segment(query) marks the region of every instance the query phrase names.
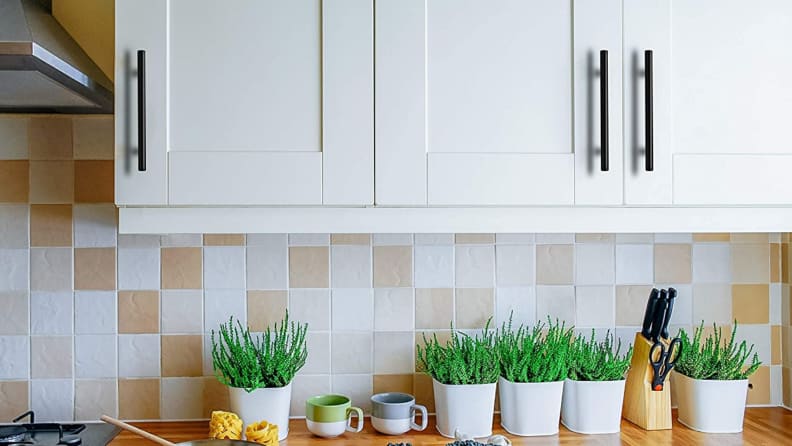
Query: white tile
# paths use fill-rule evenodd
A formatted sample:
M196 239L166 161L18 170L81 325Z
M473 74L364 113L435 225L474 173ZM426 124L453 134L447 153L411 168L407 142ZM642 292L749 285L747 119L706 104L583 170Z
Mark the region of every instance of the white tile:
M0 379L28 379L30 376L30 359L29 336L0 336L0 358L4 358L0 362Z
M283 243L272 243L264 245L249 246L246 251L247 260L246 264L247 272L246 280L248 289L262 290L283 289L287 289L288 272L287 274L288 256L288 250L284 238Z
M65 335L72 334L74 317L73 312L73 292L32 292L31 297L30 308L31 334L48 335Z
M781 303L782 297L782 285L778 283L771 283L769 287L770 309L769 321L770 325L782 325L782 315L781 317L782 307Z
M575 291L576 295L575 302L575 306L576 318L575 323L577 327L596 328L613 328L615 324L615 299L614 288L611 286L577 286Z
M769 243L781 243L781 233L769 233L768 235L768 239Z
M323 331L330 330L330 315L331 309L330 292L326 289L291 289L289 292L289 309L290 317L297 321L308 324L308 331Z
M203 321L203 295L201 290L161 290L161 304L162 308L161 315L161 328L163 333L179 334L198 333L202 333Z
M290 417L304 417L306 400L311 396L327 394L331 392L331 388L330 375L299 375L294 378L292 388Z
M374 374L403 374L412 373L415 369L414 359L415 341L413 332L378 332L374 334Z
M141 377L160 377L160 336L156 334L144 334L142 335L120 335L117 337L118 343L118 359L119 369L118 374L120 378Z
M117 368L116 337L113 335L79 335L75 337L75 374L77 378L113 378L117 377Z
M29 250L25 249L0 249L0 291L28 290L28 262Z
M771 405L779 405L783 404L783 392L782 371L782 367L778 365L770 367L770 377L771 399Z
M654 234L648 233L623 233L621 234L616 234L615 239L616 244L649 244L654 243Z
M557 319L561 321L565 321L568 325L575 324L575 291L573 286L536 286L536 315L537 321L547 321L548 317L554 321Z
M75 291L75 333L80 334L111 334L116 332L116 324L117 320L116 311L116 293L112 291Z
M455 235L452 233L439 233L423 234L417 233L419 234L414 234L414 241L415 245L454 245Z
M536 240L536 235L532 233L500 233L496 235L496 244L534 244Z
M161 418L165 420L173 420L200 419L205 417L203 410L203 394L204 380L200 377L194 378L163 378L161 382Z
M117 238L118 248L145 248L160 247L160 242L162 237L157 235L139 234L119 234Z
M616 263L616 275L615 279L617 284L650 284L654 282L654 258L653 245L629 244L624 245L616 245L615 253Z
M7 291L5 292L0 292L0 308L4 309L0 313L0 335L20 335L29 333L29 297L27 292L23 291Z
M420 288L433 288L454 287L454 245L441 246L425 245L424 246L418 245L414 249L415 287Z
M24 160L29 158L28 145L28 118L16 116L2 116L0 119L0 159L7 160Z
M507 287L531 285L535 283L535 245L498 245L495 247L496 255L496 269L497 273L496 282L498 287Z
M496 326L500 327L504 322L508 322L510 315L512 318L513 327L521 324L530 325L536 324L536 292L534 287L498 287L496 290L496 316L495 320Z
M633 327L617 327L614 332L615 337L614 344L617 345L620 341L622 350L622 354L628 346L634 343L636 333L636 329ZM590 332L586 334L590 337Z
M575 239L575 234L571 233L536 233L535 236L535 244L570 244L574 243Z
M693 296L692 285L686 284L658 284L655 286L659 289L667 289L671 286L677 290L677 297L674 302L671 319L669 325L681 325L690 326L693 321Z
M375 246L405 246L413 244L413 238L412 234L402 234L389 233L385 234L372 234L372 244Z
M31 409L36 413L36 421L41 422L67 422L73 420L74 384L71 379L49 379L47 380L35 380L31 381Z
M304 367L298 373L303 375L308 374L330 374L330 332L309 332L306 337L306 346L309 353Z
M410 330L414 330L414 292L412 288L378 288L374 290L374 328L378 331L389 331Z
M693 289L692 318L692 325L697 326L703 321L707 327L713 323L722 324L732 324L732 307L731 284L694 284Z
M771 354L771 330L769 325L747 324L739 324L736 333L735 338L736 342L746 341L749 349L753 343L754 347L753 352L747 361L750 361L754 353L758 354L759 360L766 364L770 364Z
M578 285L610 285L614 283L615 277L615 262L614 245L607 243L586 243L575 246L575 283Z
M32 248L30 251L30 284L31 290L42 291L71 291L73 288L73 279L72 275L73 267L73 252L71 248Z
M0 205L0 248L6 249L11 248L29 248L29 243L28 229L29 227L29 209L28 205Z
M331 369L333 374L350 373L372 373L372 332L362 333L332 333L331 342Z
M335 245L331 247L331 286L334 288L370 288L372 285L372 252L370 246L343 245Z
M283 247L288 246L287 234L246 234L246 246Z
M245 248L237 246L222 246L216 247L212 246L204 248L204 258L203 262L204 274L204 289L245 289Z
M693 283L731 283L731 267L730 246L726 243L709 243L705 244L694 244L692 250L692 257Z
M114 204L93 204L89 205L75 204L73 207L74 229L74 247L116 247L117 226L116 211Z
M244 325L247 323L246 312L247 303L245 290L219 289L208 289L204 291L204 331L207 333L213 330L218 330L221 324L228 322L231 316L240 321ZM300 320L295 315L294 320Z
M455 253L455 279L457 287L494 287L494 269L495 265L494 252L494 246L456 246Z
M152 248L119 248L117 261L118 263L118 288L124 290L155 290L160 288L160 250L157 246Z
M114 121L112 116L83 116L78 118L73 119L73 143L74 159L91 160L112 160L114 152Z
M332 330L337 331L341 330L348 331L371 331L373 328L373 304L372 291L369 287L365 289L333 289L331 294L332 298Z
M656 233L654 236L654 241L657 245L657 243L692 243L693 240L692 233Z
M168 234L160 237L160 243L162 247L199 247L203 245L203 238L202 234Z
M373 393L373 379L371 374L360 374L358 375L332 375L332 393L344 395L350 398L352 406L361 408L365 414L371 413L371 400L370 398ZM352 425L357 426L358 421L356 418Z
M320 233L315 234L288 234L288 242L290 246L325 246L330 244L330 234Z

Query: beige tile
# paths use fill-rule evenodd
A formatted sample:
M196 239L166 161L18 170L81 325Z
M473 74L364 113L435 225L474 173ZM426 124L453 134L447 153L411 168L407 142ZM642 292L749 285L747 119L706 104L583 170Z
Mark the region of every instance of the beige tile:
M781 251L780 255L781 259L781 279L782 283L790 283L790 276L789 272L792 267L792 262L790 262L790 256L789 243L781 243Z
M274 327L275 323L280 323L285 315L285 312L288 306L287 290L276 290L274 291L247 291L247 313L248 325L252 331L264 331L269 327Z
M753 387L749 389L746 404L751 405L763 405L770 404L771 400L770 371L770 367L763 365L751 376L749 378L749 382Z
M788 407L792 407L792 370L788 367L782 367L782 379L783 399L784 405Z
M412 271L412 248L409 246L375 246L373 249L374 257L373 261L374 271L374 287L407 287L412 286L413 282Z
M775 243L770 245L770 283L777 283L781 281L780 268L781 268L780 251L780 244Z
M755 285L750 285L736 284L732 286L732 313L734 318L741 324L765 324L769 323L769 288L767 284Z
M28 315L29 307L28 303L29 299L27 291L5 291L0 293L0 306L3 310L0 313L0 335L16 335L29 333Z
M491 244L495 243L495 234L489 234L485 233L477 234L466 234L464 233L460 234L455 234L455 244Z
M789 326L781 326L781 358L782 356L781 364L785 367L792 367L792 328Z
M643 285L630 285L626 286L616 286L616 326L640 326L642 322L647 300L652 287Z
M116 290L116 252L115 248L76 248L74 251L74 285L76 290Z
M73 357L72 348L72 336L33 336L31 339L31 378L71 378Z
M72 205L68 204L63 204L59 205L31 205L30 212L30 240L31 246L40 247L67 247L72 246Z
M456 293L455 305L456 313L456 326L461 329L470 329L483 328L489 318L493 317L494 313L494 293L492 288L457 288Z
M95 420L104 414L112 416L117 416L117 399L116 380L112 379L104 380L77 380L75 383L75 404L74 411L75 420Z
M202 335L163 335L161 338L161 376L166 377L196 377L202 375Z
M693 242L730 242L730 233L693 233Z
M30 119L28 126L28 139L30 160L71 160L73 156L72 120L68 117L35 117Z
M769 243L769 233L730 233L730 242L738 244L765 244Z
M430 413L434 413L435 409L432 378L424 373L419 373L414 375L413 390L413 394L416 400L416 403L425 406Z
M9 115L3 115L0 119L0 159L29 159L28 138L28 125L30 118L25 115Z
M13 418L30 409L29 398L28 381L0 381L0 420L9 421Z
M32 290L39 291L69 291L73 290L73 254L71 248L32 248L30 251L30 285Z
M692 278L691 257L691 244L656 244L654 250L655 282L659 283L682 284L691 283Z
M293 288L329 288L329 247L289 247L289 286Z
M613 234L601 233L580 233L575 235L575 241L578 243L602 243L613 242L614 238Z
M217 380L213 375L209 377L204 377L203 396L203 414L204 418L209 418L212 411L219 410L229 411L230 409L229 395L228 388Z
M156 291L118 291L118 330L120 334L159 333L159 293Z
M203 238L203 242L204 246L245 246L245 234L204 234Z
M114 203L114 165L113 161L101 160L81 160L75 162L75 181L74 190L75 202L82 203Z
M413 374L377 374L373 376L373 394L391 392L398 392L412 394L413 390L414 378Z
M557 285L572 284L574 279L574 249L573 245L537 245L536 250L536 280L538 285Z
M73 119L73 143L74 159L85 160L112 160L114 156L114 121L113 116L82 116Z
M440 329L449 328L454 316L454 296L453 289L447 288L420 288L415 290L415 327L418 329Z
M160 379L120 379L118 383L119 417L126 420L155 420L160 418Z
M768 283L770 279L770 245L766 243L761 245L739 244L731 244L731 259L732 279L734 283Z
M181 247L177 248L161 248L161 283L163 289L201 289L203 284L202 281L202 249L195 247Z
M30 163L26 160L0 160L0 202L7 203L27 203L29 199L30 182L29 177Z
M30 199L31 203L72 203L74 199L74 161L30 161Z
M778 365L782 364L782 330L780 325L772 325L771 328L771 356L770 365Z
M331 244L338 245L371 245L371 234L331 234Z

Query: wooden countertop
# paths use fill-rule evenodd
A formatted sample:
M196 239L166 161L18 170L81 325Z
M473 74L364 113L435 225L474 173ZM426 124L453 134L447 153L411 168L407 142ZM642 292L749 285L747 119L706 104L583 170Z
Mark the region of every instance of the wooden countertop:
M779 445L792 443L792 411L781 408L747 408L743 432L739 434L704 434L693 431L678 423L674 412L674 426L672 430L648 432L623 419L621 435L584 435L573 433L561 426L559 435L547 437L519 437L508 435L515 446L526 445L634 445L700 444L722 446L737 445ZM411 432L402 436L387 436L376 433L367 419L364 431L358 434L347 433L335 439L323 439L310 435L303 420L291 420L289 437L280 446L304 446L308 445L341 446L386 446L388 442L409 442L415 445L443 446L451 440L439 435L434 428L434 421L430 420L430 428L423 432ZM133 423L137 426L175 442L207 438L208 422L159 422ZM150 446L154 444L123 431L113 442L109 446ZM506 434L499 425L496 414L495 433Z

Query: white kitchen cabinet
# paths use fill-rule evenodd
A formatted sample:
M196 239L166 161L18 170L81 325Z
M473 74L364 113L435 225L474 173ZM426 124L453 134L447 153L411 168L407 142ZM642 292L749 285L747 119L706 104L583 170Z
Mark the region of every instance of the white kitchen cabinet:
M153 1L149 9L136 0L117 0L117 60L132 59L130 64L118 63L116 79L127 81L128 89L117 91L117 159L136 158L137 135L137 50L146 50L146 76L147 170L127 169L117 162L117 204L128 205L361 205L373 204L373 5L371 0L239 0L232 3L214 0L181 0Z

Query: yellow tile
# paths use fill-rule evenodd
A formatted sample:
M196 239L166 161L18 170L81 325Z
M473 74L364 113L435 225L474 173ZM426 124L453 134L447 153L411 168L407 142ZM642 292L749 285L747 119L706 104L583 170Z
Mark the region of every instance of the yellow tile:
M29 162L26 160L0 160L0 202L7 203L27 203L29 199L29 189L30 185L29 178Z
M648 285L626 285L626 286L616 286L616 326L640 326L643 320L643 316L648 298L652 287Z
M289 247L289 286L293 288L329 288L329 247Z
M781 281L780 268L781 268L780 249L780 244L774 243L770 245L770 283L777 283Z
M371 245L371 238L370 234L331 234L331 244L338 245Z
M284 316L287 308L287 291L283 290L276 290L272 291L247 291L247 311L248 325L252 331L264 331L269 327L274 327L275 323L280 323Z
M114 203L114 165L113 161L105 160L80 160L75 162L75 184L74 186L75 202L82 203Z
M732 280L735 283L769 283L770 279L770 244L755 245L745 244L731 244L731 258Z
M219 410L230 411L229 393L227 387L218 381L214 376L204 378L203 393L203 415L205 418L209 418L212 411Z
M159 293L156 291L118 291L118 330L120 334L159 333Z
M435 409L432 378L427 375L421 373L414 375L413 390L413 394L416 400L416 403L425 406L430 413L434 413Z
M682 284L691 283L692 278L691 257L691 244L656 244L654 248L654 268L655 282L659 283Z
M732 243L743 244L741 243L754 244L765 244L769 243L769 233L730 233L730 240Z
M203 239L203 244L206 246L243 246L245 243L245 234L204 234Z
M161 248L161 287L164 289L202 289L202 249L198 247L174 247L174 248Z
M455 306L456 312L456 327L462 329L471 329L484 328L488 319L494 316L494 296L493 289L489 288L458 288L456 291Z
M28 139L30 160L72 160L73 154L72 119L67 117L35 117L30 119L28 126Z
M782 362L782 331L780 325L772 325L771 328L771 365L780 365Z
M30 199L31 203L72 203L74 199L74 161L30 161Z
M573 245L538 245L536 248L536 280L538 285L555 285L572 284L574 275L574 249Z
M770 404L771 398L770 373L770 367L766 366L761 366L754 374L749 377L749 382L753 388L749 388L746 405L763 405Z
M732 286L732 316L741 324L765 324L769 323L769 286L766 284L748 285L742 284L736 284Z
M396 374L392 375L373 375L373 393L398 392L412 394L414 381L413 374Z
M477 234L464 234L455 234L455 244L490 244L495 243L495 234L489 234L485 233Z
M453 289L447 288L436 288L432 289L424 288L415 289L415 327L418 329L440 329L449 328L454 314L454 300Z
M120 379L118 382L119 406L119 416L122 419L135 420L156 420L160 418L160 379Z
M115 248L76 248L74 251L74 286L76 290L116 290L116 257Z
M374 287L411 287L413 282L412 275L413 264L412 263L412 248L409 246L375 246L373 250Z
M30 408L29 400L28 381L0 381L0 420L8 421L26 411Z
M72 247L72 205L66 204L61 205L31 205L30 214L30 238L31 246L38 247Z
M202 376L202 335L163 335L161 338L161 376L166 377L195 377Z

